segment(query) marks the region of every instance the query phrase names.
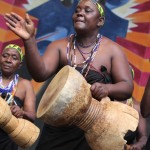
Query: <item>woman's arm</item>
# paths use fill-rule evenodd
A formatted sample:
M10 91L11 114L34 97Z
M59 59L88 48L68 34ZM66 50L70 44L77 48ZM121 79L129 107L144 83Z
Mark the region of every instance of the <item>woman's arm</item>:
M35 108L36 104L34 103L36 103L36 99L33 87L30 81L26 80L23 81L25 86L26 91L25 96L23 107L23 118L26 119L31 120L29 121L34 121L35 117Z
M26 14L25 19L19 15L13 12L9 14L7 12L4 17L6 21L6 25L17 35L23 40L25 49L25 54L27 66L29 70L30 73L34 79L35 80L39 82L44 81L53 73L55 72L58 67L59 61L59 53L58 44L59 43L55 42L52 44L50 44L46 50L45 54L42 56L41 57L36 43L35 34L35 29L33 21L30 18L28 14Z
M146 147L147 137L147 132L148 134L147 127L147 120L144 118L142 116L140 112L140 103L135 101L133 98L134 106L134 108L138 111L139 115L139 122L137 130L137 134L136 141L134 144L130 145L131 147L129 148L133 149L137 149L139 150L144 149L145 145Z
M150 114L150 76L146 85L145 89L141 102L141 113L143 117L148 117Z
M110 58L110 74L112 78L113 82L112 84L108 84L96 83L91 86L92 96L98 100L106 96L108 96L112 99L116 99L119 101L125 100L131 97L132 96L133 88L133 81L129 65L128 61L126 56L119 45L115 43L110 42L106 44L110 46L108 46L107 47L105 43L105 49L109 49L111 51L109 52Z
M12 114L18 118L23 118L29 120L33 122L35 119L35 111L36 99L33 87L30 81L25 79L20 79L20 81L19 81L17 90L16 95L18 97L23 101L23 106L21 109L19 106L15 105L11 106L11 108Z
M125 54L122 49L119 45L116 45L113 49L112 64L111 75L112 73L113 84L109 85L108 90L109 88L109 96L118 100L125 100L131 97L134 88L133 87L133 80L130 68L129 63Z

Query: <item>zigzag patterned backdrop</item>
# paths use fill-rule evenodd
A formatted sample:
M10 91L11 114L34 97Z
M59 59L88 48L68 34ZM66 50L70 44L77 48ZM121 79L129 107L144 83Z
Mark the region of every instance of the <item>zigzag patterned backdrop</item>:
M134 86L135 86L133 95L137 101L141 101L142 96L150 73L150 27L150 0L107 0L106 7L106 22L104 27L102 28L101 33L115 41L121 45L128 58L129 62L134 69L135 73L134 82ZM77 0L69 0L73 4L69 7L64 5L58 0L10 0L0 0L0 47L0 51L9 43L15 43L20 45L24 49L21 39L13 33L6 27L5 22L3 16L4 14L12 11L24 16L26 12L28 12L35 24L37 30L37 34L36 38L39 50L42 56L46 46L51 42L55 40L66 36L73 32L72 22L71 18L74 8L77 4ZM43 83L37 83L33 81L28 71L24 62L23 66L19 72L22 76L31 80L34 86L35 91L37 94Z

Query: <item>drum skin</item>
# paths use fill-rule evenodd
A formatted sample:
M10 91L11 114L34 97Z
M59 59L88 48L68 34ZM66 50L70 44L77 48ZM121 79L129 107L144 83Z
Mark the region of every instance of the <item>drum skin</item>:
M89 86L86 81L81 75L81 74L74 69L68 66L67 66L62 69L62 70L58 72L54 78L48 86L39 104L37 111L37 118L41 118L45 123L50 124L54 126L61 126L71 124L74 120L75 118L80 120L80 119L84 114L87 110L91 102L92 98L92 97Z
M73 68L69 66L65 66L59 71L48 86L39 104L37 112L37 117L43 120L47 124L55 126L64 126L75 125L84 130L85 136L87 141L92 149L93 150L124 150L126 143L124 137L128 130L135 131L138 125L139 119L139 115L137 111L133 108L122 103L115 101L110 101L109 97L104 98L100 101L95 100L91 95L90 86L81 74Z

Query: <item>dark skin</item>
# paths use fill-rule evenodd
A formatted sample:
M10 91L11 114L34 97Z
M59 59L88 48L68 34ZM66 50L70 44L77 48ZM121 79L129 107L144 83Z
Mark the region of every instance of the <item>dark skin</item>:
M141 113L144 118L149 117L150 115L150 76L146 85L145 89L141 102Z
M6 24L11 30L23 39L26 52L26 59L28 68L32 76L36 81L41 82L47 80L53 73L57 73L63 66L67 65L66 49L68 42L68 37L55 41L49 44L43 56L40 56L37 47L35 37L35 32L34 25L32 21L27 14L25 19L15 13L11 13L5 15ZM91 91L94 98L101 101L101 98L108 96L113 99L124 100L132 96L133 88L133 83L128 62L126 57L121 48L118 44L105 37L103 37L97 52L94 60L92 64L99 71L102 65L106 67L108 72L111 76L114 84L110 84L94 83L91 87ZM84 45L88 45L94 41L95 41L100 28L104 23L104 18L100 14L96 6L89 0L82 0L78 5L74 14L73 15L73 24L77 34L77 39L78 43L80 43ZM81 64L84 60L78 50L76 49L77 64ZM87 49L80 47L80 49L85 52L85 51L90 52L94 45L86 48ZM87 58L90 54L85 54L84 57Z
M137 110L139 114L139 123L137 129L137 131L136 142L130 145L131 146L127 149L130 150L141 150L145 147L147 140L147 131L148 133L147 128L147 123L146 119L142 117L140 109L140 103L133 98L132 97L133 103L133 108ZM123 103L126 103L126 101L123 101Z
M14 104L10 107L12 113L15 117L19 118L23 118L29 120L33 122L35 118L35 100L36 100L33 88L31 82L27 80L20 77L19 78L17 89L15 95L23 101L23 108L21 108L18 106ZM0 56L0 63L2 75L2 82L3 86L7 86L14 77L15 72L19 69L22 64L19 53L15 49L11 48L9 48L4 50Z
M146 144L147 140L147 132L148 134L147 127L147 123L146 119L143 118L140 111L140 103L138 102L134 99L133 98L134 108L138 111L139 115L139 122L138 127L137 131L138 129L138 134L136 138L137 142L131 145L130 150L136 150L134 149L139 150L140 150L144 148Z

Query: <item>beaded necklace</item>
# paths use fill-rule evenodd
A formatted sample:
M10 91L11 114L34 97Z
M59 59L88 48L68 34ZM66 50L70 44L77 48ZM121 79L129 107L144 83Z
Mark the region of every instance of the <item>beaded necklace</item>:
M83 52L79 47L79 44L75 43L76 46L78 50L82 55L86 54L90 54L91 52L92 51L87 52ZM96 43L95 42L95 44L96 44Z
M74 59L72 58L74 55L75 62L76 60L76 55L74 54L72 54L71 48L72 50L72 44L71 46L72 41L74 41L74 37L75 37L72 33L69 38L69 40L67 46L67 50L66 48L67 52L67 57L68 65L73 66L76 64L73 64L72 60ZM73 40L70 40L72 39L73 37ZM75 48L74 46L73 49Z
M96 44L96 41L95 41L88 45L84 45L76 41L76 45L78 45L83 48L87 48L92 46L92 45Z
M2 84L2 74L0 71L0 94L1 96L4 92L6 95L5 99L8 104L11 105L13 102L13 98L15 94L16 91L19 78L19 75L17 74L15 74L14 79L11 81L10 82L5 88Z
M82 57L84 53L78 48L76 44L76 35L71 35L70 34L70 39L67 46L67 56L68 64L73 67L77 67L76 60L76 52L75 54L76 46L78 50L81 53ZM102 39L102 37L99 33L97 36L97 39L95 44L92 50L89 52L90 56L85 59L81 64L84 64L82 69L80 73L85 77L87 76L85 75L87 75L90 68L90 66L94 59L97 51ZM73 36L73 40L72 41L73 45L69 44L71 43L71 37Z

